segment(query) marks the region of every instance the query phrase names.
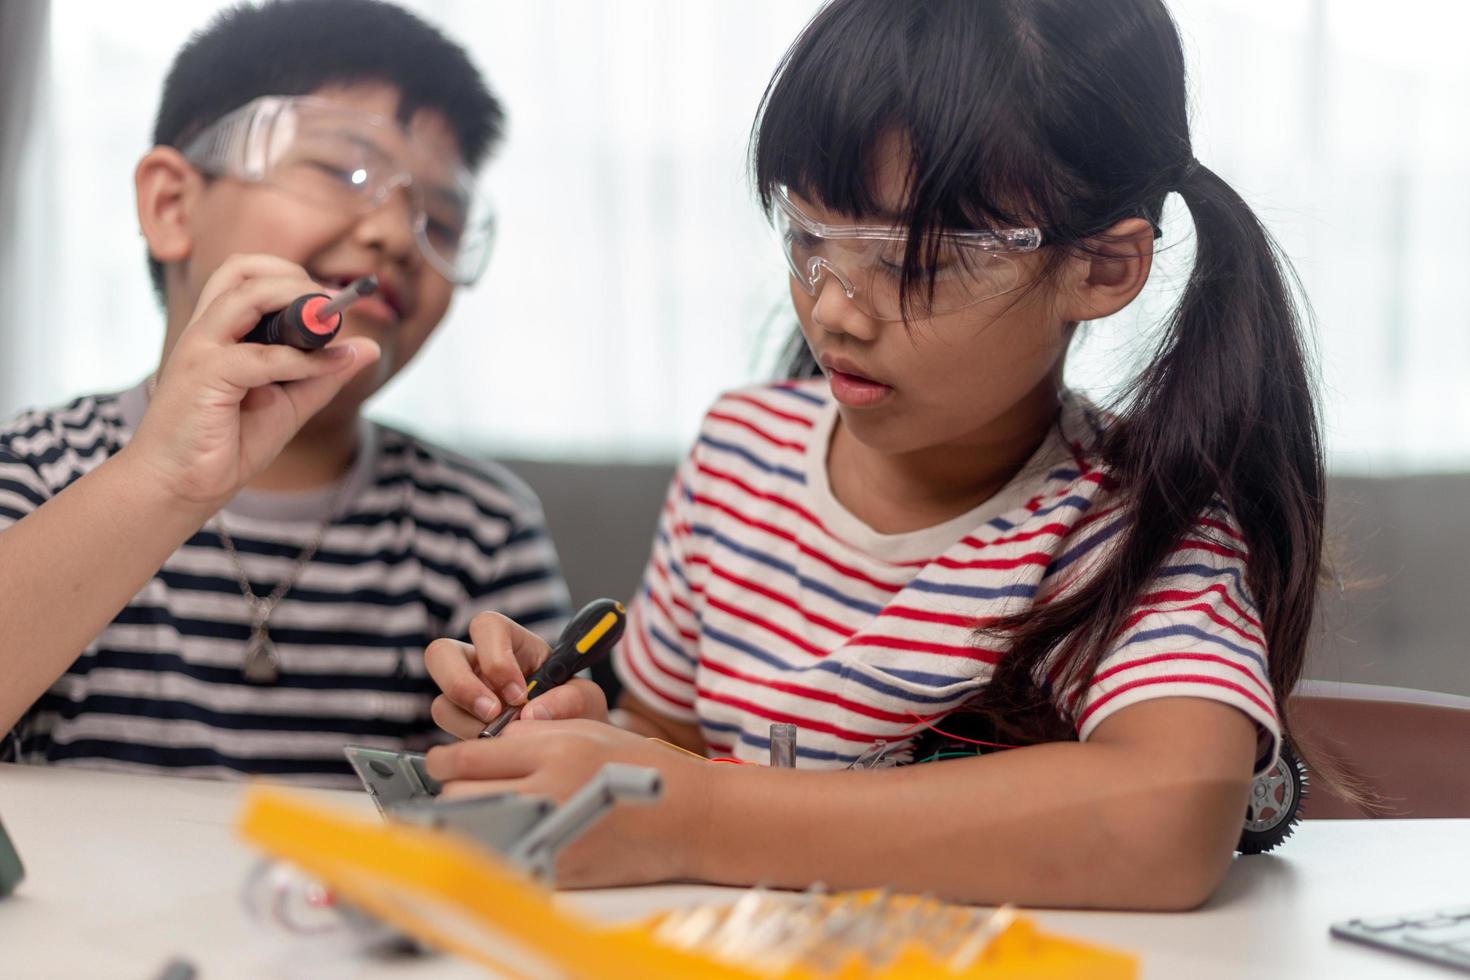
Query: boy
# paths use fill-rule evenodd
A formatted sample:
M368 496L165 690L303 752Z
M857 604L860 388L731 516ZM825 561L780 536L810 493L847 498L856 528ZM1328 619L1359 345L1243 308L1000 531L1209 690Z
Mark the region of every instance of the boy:
M83 398L59 410L28 413L0 431L0 725L12 760L223 777L260 773L329 785L351 782L341 747L351 742L423 749L435 736L421 651L436 635L468 636L474 615L493 609L552 635L566 618L567 596L536 498L500 467L467 461L360 417L363 402L407 363L443 317L456 285L471 282L483 268L494 224L470 176L500 138L503 112L462 50L417 17L378 0L278 0L229 10L180 50L165 85L153 142L135 171L138 215L168 326L158 373L129 392ZM349 308L339 338L318 353L239 343L263 313L372 273L379 292Z

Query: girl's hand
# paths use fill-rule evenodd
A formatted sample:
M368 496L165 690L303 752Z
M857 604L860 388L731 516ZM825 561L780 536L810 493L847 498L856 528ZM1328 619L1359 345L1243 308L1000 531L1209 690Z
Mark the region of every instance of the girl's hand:
M147 412L125 454L146 466L174 498L184 503L217 509L264 469L314 414L326 405L358 371L378 360L378 344L363 338L347 339L310 354L284 345L239 344L264 314L283 308L303 293L327 291L294 262L267 255L239 255L228 258L206 283L193 316L162 368Z
M446 784L442 796L452 798L511 792L546 797L560 804L588 782L607 763L625 763L657 769L662 776L663 796L656 804L619 804L558 855L556 874L558 887L591 887L648 883L692 876L707 817L710 781L722 767L699 760L613 726L584 720L552 722L512 723L499 737L432 748L426 757L429 774Z
M480 613L469 623L470 644L451 639L437 639L426 648L425 663L430 676L443 693L432 702L432 717L440 727L462 739L474 739L505 707L525 704L521 719L539 721L582 718L606 723L609 714L604 693L596 684L576 677L526 704L526 679L549 657L551 649L545 640L499 613Z

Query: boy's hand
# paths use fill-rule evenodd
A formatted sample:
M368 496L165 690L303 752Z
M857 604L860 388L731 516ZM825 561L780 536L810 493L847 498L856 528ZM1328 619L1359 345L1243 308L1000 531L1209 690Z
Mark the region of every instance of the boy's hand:
M127 450L155 473L169 493L185 503L218 508L269 464L309 418L326 405L358 371L376 361L381 352L375 342L360 338L344 339L312 354L285 346L239 343L264 314L283 308L302 294L327 291L296 264L271 255L235 255L226 260L207 281L193 316L162 368L148 410Z
M469 623L470 644L451 639L436 639L425 651L426 670L443 693L432 703L432 717L441 728L463 739L473 739L508 706L527 704L525 678L534 672L552 652L549 643L499 613L481 613ZM607 722L608 712L605 696L596 683L576 677L529 702L520 718L532 721L581 718Z

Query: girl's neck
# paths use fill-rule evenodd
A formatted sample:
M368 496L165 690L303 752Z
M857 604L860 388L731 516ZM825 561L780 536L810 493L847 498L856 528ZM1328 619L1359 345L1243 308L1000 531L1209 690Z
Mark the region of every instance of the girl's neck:
M848 511L878 533L889 534L908 533L939 525L983 504L1009 483L1035 452L1055 423L1059 410L1056 383L1048 382L1039 386L1004 415L963 439L901 454L883 454L859 442L837 417L827 457L829 482L833 495Z

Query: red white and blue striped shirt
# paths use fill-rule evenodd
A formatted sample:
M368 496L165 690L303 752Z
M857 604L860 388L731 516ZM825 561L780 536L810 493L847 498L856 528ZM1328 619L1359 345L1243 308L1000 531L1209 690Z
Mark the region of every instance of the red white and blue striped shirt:
M766 759L772 722L796 724L800 766L843 767L880 739L899 746L968 701L988 682L1004 644L975 639L977 626L1058 594L1088 574L1122 528L1117 494L1087 447L1095 446L1103 419L1081 399L1068 394L1052 434L1011 482L983 505L941 525L912 533L880 535L837 502L828 483L825 458L838 411L823 381L777 385L726 394L706 416L696 443L671 483L644 581L615 661L620 680L643 702L674 719L698 723L711 753L755 761ZM1083 740L1111 713L1149 698L1187 696L1222 701L1245 711L1270 743L1258 766L1270 766L1280 734L1261 626L1245 580L1244 544L1223 510L1202 519L1169 556L1088 684L1052 690L1053 702Z

